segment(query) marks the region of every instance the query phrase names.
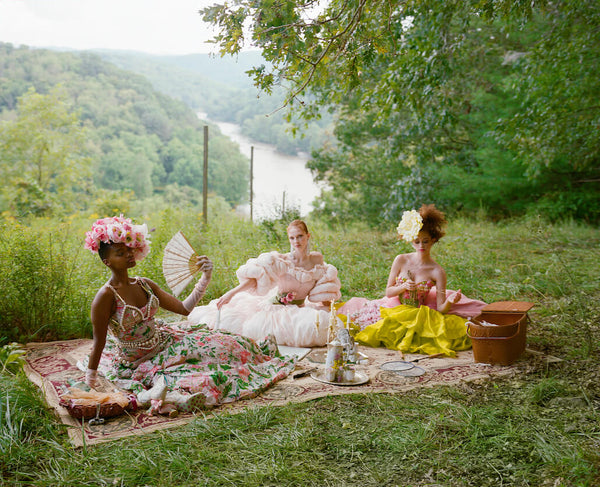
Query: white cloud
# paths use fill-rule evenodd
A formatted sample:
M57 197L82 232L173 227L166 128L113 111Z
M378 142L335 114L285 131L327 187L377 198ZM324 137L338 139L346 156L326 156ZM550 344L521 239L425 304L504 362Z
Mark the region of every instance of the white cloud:
M0 0L0 41L39 47L65 47L77 49L107 48L142 51L157 54L182 54L214 51L214 45L204 43L213 36L210 26L203 22L198 10L216 2L216 0Z

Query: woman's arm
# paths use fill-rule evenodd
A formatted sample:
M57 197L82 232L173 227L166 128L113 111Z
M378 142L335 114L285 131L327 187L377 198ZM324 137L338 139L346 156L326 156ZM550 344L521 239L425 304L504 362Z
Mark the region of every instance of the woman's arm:
M99 290L94 299L91 306L91 319L93 327L93 337L92 350L89 357L88 365L88 369L86 373L86 382L91 388L96 386L97 369L106 341L109 321L114 311L114 294L108 289L104 287Z
M201 266L202 275L189 296L182 301L168 293L161 288L154 282L147 278L143 280L151 287L154 294L158 297L161 308L184 316L188 315L204 295L211 278L213 265L211 261L205 256L198 256L198 262Z
M437 306L437 310L444 314L448 313L451 309L452 305L456 303L460 300L461 296L461 291L459 290L457 291L452 300L446 299L446 288L447 278L444 269L439 266L434 273L435 278Z
M406 254L401 254L395 258L390 271L387 283L386 290L386 297L393 297L397 296L402 292L414 288L414 284L412 280L409 280L401 284L397 285L396 282L397 278L399 275L406 260Z
M217 308L220 309L224 305L230 302L233 297L240 292L249 291L256 289L257 283L256 279L250 278L245 280L237 286L226 293L217 301Z
M147 278L143 278L146 283L150 286L153 292L159 300L160 307L168 311L179 314L184 316L188 315L190 311L185 308L182 301L170 294L165 291L161 288L153 281Z

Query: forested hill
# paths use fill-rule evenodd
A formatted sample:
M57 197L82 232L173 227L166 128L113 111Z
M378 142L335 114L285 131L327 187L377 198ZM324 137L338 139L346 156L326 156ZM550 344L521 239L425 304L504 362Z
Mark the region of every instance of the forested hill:
M178 60L185 60L188 56L158 56L139 52L107 50L93 50L94 54L122 69L142 75L159 91L183 102L194 110L204 112L213 116L217 115L227 121L234 119L233 114L223 111L218 112L218 99L228 99L236 94L241 90L247 90L251 85L250 81L236 63L227 63L227 67L218 71L210 68L210 56L201 54L193 56L194 62L178 62ZM220 66L222 63L212 63ZM228 75L221 75L224 71Z
M166 199L193 204L201 201L203 144L203 125L194 111L183 103L157 91L144 77L121 69L91 53L58 52L42 49L16 48L10 44L0 43L0 172L3 189L0 211L11 210L22 213L42 213L65 205L71 208L81 207L95 198L112 199L115 192L132 191L137 200L159 194ZM208 189L233 204L245 201L247 192L247 162L234 144L214 127L210 131Z
M258 65L266 63L259 51L244 51L235 56L225 56L221 57L210 54L201 54L203 53L185 55L155 56L155 60L195 73L221 84L229 85L236 88L245 89L250 87L254 84L247 74L247 71Z
M285 94L281 87L275 86L270 96L253 86L253 82L246 72L255 66L266 63L257 51L245 51L236 56L215 57L208 54L194 54L178 56L160 56L128 51L98 50L93 52L120 68L135 72L147 78L157 90L183 102L196 111L206 113L211 120L235 123L240 125L243 134L254 140L274 145L281 152L291 154L319 149L330 138L332 119L328 113L324 113L320 119L303 124L301 134L295 134L287 118L286 110L280 110L284 104Z

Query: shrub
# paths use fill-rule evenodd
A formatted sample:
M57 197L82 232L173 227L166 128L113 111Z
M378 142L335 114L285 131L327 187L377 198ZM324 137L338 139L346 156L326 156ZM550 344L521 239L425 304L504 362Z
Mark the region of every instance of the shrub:
M81 265L80 254L81 244L73 234L69 223L58 223L45 219L39 219L34 226L22 225L13 220L4 221L0 226L0 287L4 299L0 301L1 324L7 340L20 342L34 340L38 341L80 335L87 320L87 305L91 298L82 283L85 279L86 267Z

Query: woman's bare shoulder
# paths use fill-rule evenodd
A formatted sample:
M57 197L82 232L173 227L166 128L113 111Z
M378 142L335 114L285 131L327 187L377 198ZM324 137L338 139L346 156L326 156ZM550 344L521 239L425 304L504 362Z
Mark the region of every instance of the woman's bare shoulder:
M312 262L313 264L314 265L324 264L324 259L323 255L320 252L314 251L310 253L311 264Z
M434 267L433 265L432 273L436 279L447 276L446 275L446 273L443 267L436 262L434 262Z
M92 302L92 306L98 305L102 305L110 303L114 300L114 292L108 285L103 285L97 292Z
M403 253L405 254L398 254L395 258L393 264L396 265L401 265L406 263L410 261L411 257L411 254Z
M144 283L149 286L150 286L155 292L157 288L160 288L157 283L156 283L152 280L146 277L138 277L137 279L143 283Z

